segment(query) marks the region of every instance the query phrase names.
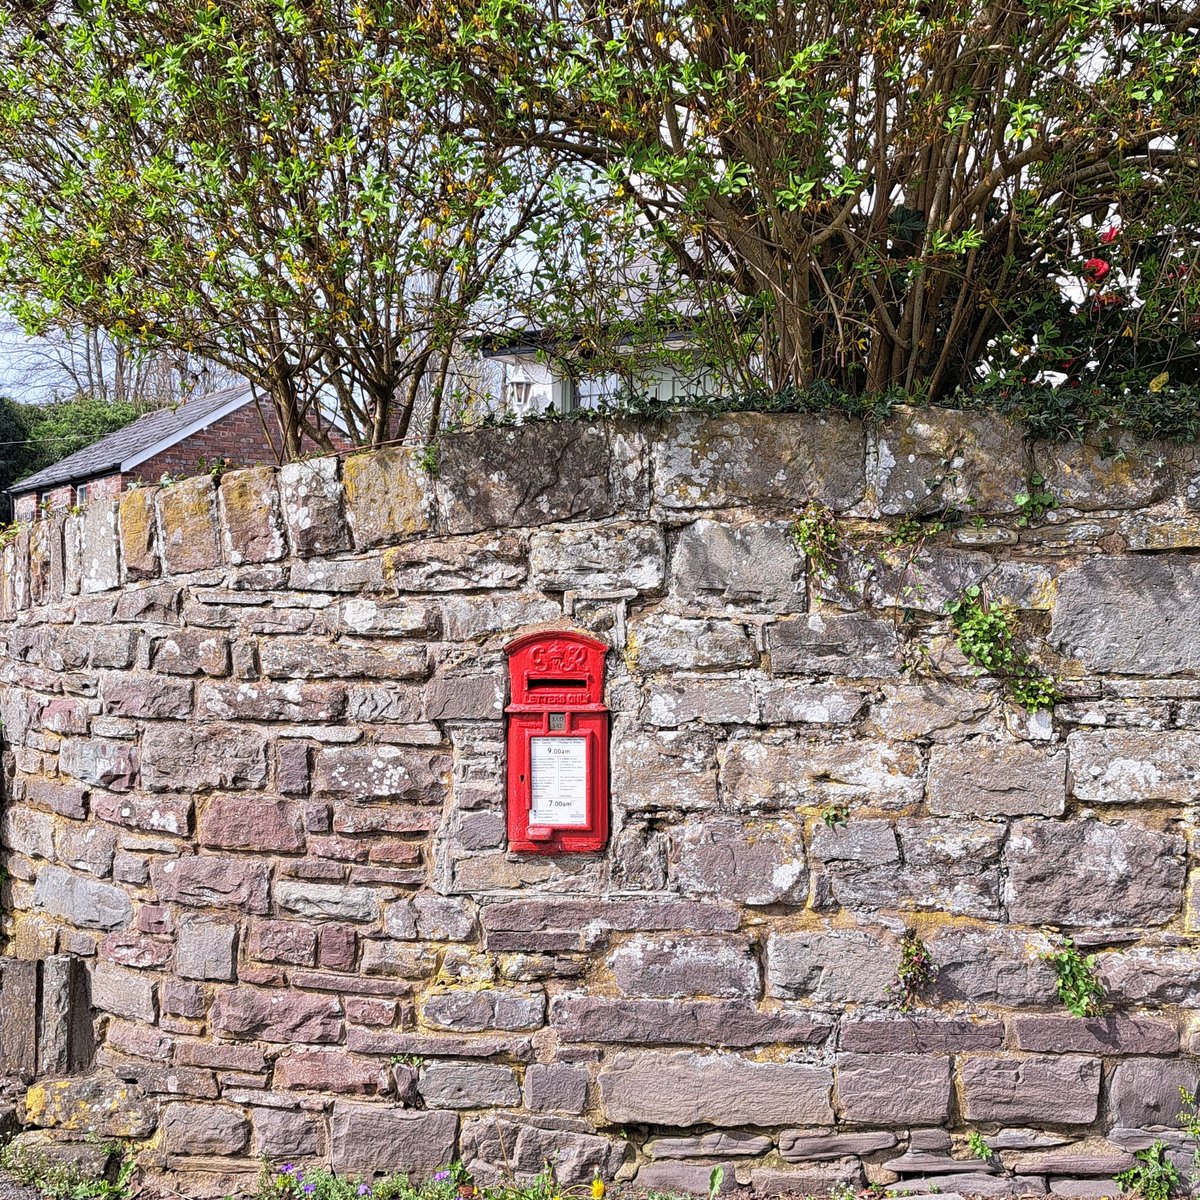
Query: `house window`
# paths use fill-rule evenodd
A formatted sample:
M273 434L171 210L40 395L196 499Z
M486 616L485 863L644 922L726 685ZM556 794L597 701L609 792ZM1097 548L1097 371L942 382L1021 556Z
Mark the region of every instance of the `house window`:
M75 491L76 504L83 505L88 501L89 497L90 483L83 483L76 486Z

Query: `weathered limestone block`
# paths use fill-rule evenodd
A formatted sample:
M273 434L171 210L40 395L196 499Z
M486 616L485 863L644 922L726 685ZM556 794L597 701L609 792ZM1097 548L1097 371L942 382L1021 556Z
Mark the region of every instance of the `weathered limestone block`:
M895 938L882 933L838 929L827 926L821 929L801 932L770 934L767 945L767 971L768 991L771 996L793 999L810 998L817 1003L882 1002L888 999L888 990L895 978L900 951Z
M877 865L896 863L899 859L899 844L892 823L881 818L849 821L833 825L820 824L814 827L810 849L813 857L822 862L848 862Z
M851 1125L943 1125L948 1119L951 1088L950 1057L920 1055L840 1053L837 1059L836 1083L838 1112L842 1120Z
M138 1086L118 1079L106 1071L100 1071L81 1078L38 1082L28 1089L25 1096L27 1125L40 1129L56 1129L82 1137L92 1133L101 1138L143 1139L153 1132L156 1126L157 1102L148 1100Z
M382 578L399 593L414 592L438 593L461 590L492 590L518 586L525 581L527 574L524 539L516 535L501 533L480 536L421 541L418 545L401 545L387 550L382 559Z
M219 1035L287 1044L301 1042L317 1044L338 1042L342 1031L342 1008L337 996L318 995L283 989L266 990L240 986L218 990L212 1009L212 1030Z
M228 561L233 564L273 562L285 556L286 548L275 467L261 466L228 472L221 478L218 492L223 548Z
M266 740L258 731L245 728L181 727L152 725L143 734L141 752L143 784L148 791L193 791L257 789L265 785L267 773Z
M725 670L756 665L758 656L745 625L731 621L683 618L669 613L652 613L630 624L626 657L632 669L644 672L672 670Z
M665 568L665 542L660 526L620 523L592 527L572 527L536 532L530 540L531 585L544 591L576 590L588 596L633 591L654 591L662 586Z
M671 418L663 435L652 443L654 502L668 509L722 508L745 504L794 505L798 497L815 499L840 512L852 507L863 497L866 438L862 424L840 417L740 413L711 418L687 414Z
M342 551L350 547L349 531L342 512L342 492L338 474L338 458L325 457L284 464L278 470L278 483L283 514L292 551L297 557L305 558Z
M1193 1061L1165 1061L1161 1059L1133 1059L1119 1063L1113 1073L1109 1089L1109 1111L1117 1126L1148 1129L1158 1127L1179 1128L1182 1105L1180 1093L1181 1087L1194 1094L1200 1075L1200 1067Z
M296 679L343 679L364 677L385 680L425 679L429 672L429 655L425 646L393 641L353 641L346 639L324 644L307 637L275 637L260 645L259 652L262 674L270 678L288 681Z
M804 558L792 536L790 523L781 521L725 521L702 518L683 528L677 536L672 556L670 593L688 603L710 607L721 605L780 613L802 611L805 603Z
M224 683L204 683L200 685L196 699L197 710L202 716L225 720L287 721L295 722L327 722L337 720L343 716L346 708L346 689L338 684L311 684L298 681L277 683L255 680Z
M344 920L363 923L377 921L381 912L378 893L372 888L285 880L278 880L274 887L275 904L284 912L314 919Z
M110 963L100 961L93 970L91 981L91 994L92 1004L97 1010L148 1023L154 1023L157 1010L154 978L145 972L124 970Z
M259 860L203 855L153 862L150 876L159 901L179 903L193 907L227 907L258 915L268 912L269 863Z
M684 938L654 938L636 937L613 953L608 962L622 995L651 998L686 998L707 996L716 998L757 997L762 993L758 961L746 939L689 936Z
M63 865L102 878L111 875L117 838L116 831L103 826L70 824L59 828L55 842L58 861Z
M162 552L167 571L175 575L211 569L219 565L220 561L215 514L215 488L212 476L202 475L183 480L159 490L156 497L159 520L163 534Z
M1106 729L1102 731L1075 731L1068 738L1074 794L1080 799L1093 803L1131 803L1143 801L1190 803L1200 790L1200 734L1169 731L1142 731Z
M342 624L357 635L390 637L435 636L439 629L439 615L437 607L431 604L414 602L406 599L396 603L390 603L365 597L356 597L342 601L340 608Z
M185 835L191 830L192 803L190 796L155 794L148 796L133 794L116 795L96 792L91 795L91 809L93 817L129 828Z
M771 671L776 674L835 675L847 678L890 678L899 674L897 632L893 622L859 613L843 613L825 609L774 622L767 627L767 643Z
M703 1124L767 1126L795 1123L832 1124L830 1097L832 1074L826 1067L795 1063L758 1063L733 1055L644 1052L619 1054L604 1064L598 1077L604 1116L613 1123L642 1123L682 1127Z
M1002 858L1008 873L1005 896L1012 919L1031 925L1048 922L1066 926L1114 927L1164 924L1181 909L1184 885L1184 844L1182 838L1125 824L1110 825L1089 818L1057 822L1025 820L1014 823Z
M929 938L927 944L938 971L936 993L939 997L971 1003L994 1003L1010 1007L1047 1006L1058 1002L1054 971L1039 956L1038 949L1023 932L1001 929L945 928Z
M959 1060L964 1116L969 1120L1061 1125L1066 1124L1091 1124L1097 1117L1102 1064L1096 1058L1080 1056L1000 1058L970 1057Z
M1056 497L1060 506L1085 511L1141 508L1165 496L1171 485L1171 466L1161 447L1121 438L1117 441L1120 454L1106 454L1098 447L1077 442L1046 444L1037 442L1034 447L1034 461L1037 472L1044 478L1044 488Z
M535 593L517 592L492 596L470 595L446 595L441 604L444 633L447 640L462 641L499 634L516 635L524 626L563 620L563 607L558 600Z
M740 821L732 818L715 818L689 824L671 834L668 875L675 889L687 896L712 896L753 906L782 903L802 904L807 900L808 876L801 830L789 821L771 822Z
M69 953L48 956L42 964L42 980L38 1026L38 1067L41 1075L63 1075L80 1073L90 1065L93 1052L93 1028L87 972L83 960ZM34 1022L15 999L5 994L5 974L14 968L12 962L0 974L0 1015L0 1045L8 1046L15 1031L5 1028L6 1018L20 1020L25 1027L24 1036L32 1037ZM18 1068L5 1067L0 1051L0 1070L20 1073Z
M139 756L137 746L104 739L70 739L62 743L59 756L59 768L65 774L82 782L117 792L128 792L135 786L138 774Z
M1194 675L1200 668L1200 628L1193 618L1200 599L1200 559L1179 555L1096 558L1062 574L1050 632L1050 643L1065 655L1079 660L1089 671L1146 676Z
M493 1065L438 1062L426 1066L421 1072L419 1090L428 1108L466 1109L517 1106L521 1099L521 1088L511 1067Z
M862 690L827 683L813 684L796 680L769 680L762 683L758 690L761 698L761 719L766 725L813 724L844 726L852 724L868 708L868 698Z
M439 674L422 688L423 717L429 721L498 719L503 711L505 696L505 681L498 670Z
M585 1069L564 1064L532 1064L525 1071L524 1100L525 1107L534 1112L556 1112L578 1115L586 1108L588 1081L588 1073Z
M989 817L1032 814L1058 817L1065 811L1067 755L1060 751L1047 751L1025 743L994 743L981 740L973 740L957 745L935 747L930 757L929 792L929 810L936 815Z
M987 554L947 547L934 543L918 547L884 548L873 560L864 580L863 598L877 609L907 609L937 615L943 615L947 604L960 596L967 588L984 585L995 570L994 560ZM860 599L852 593L848 600L854 601Z
M740 808L771 810L799 805L868 804L877 808L903 808L921 802L924 788L923 768L919 752L914 747L872 742L830 742L820 738L773 736L731 740L720 750L722 791Z
M177 1152L191 1154L235 1155L243 1151L249 1142L249 1124L239 1110L220 1104L184 1103L172 1103L163 1106L160 1126L165 1142Z
M489 1029L516 1031L538 1029L545 1023L546 997L542 992L521 993L494 989L468 990L453 989L426 993L420 1007L421 1018L425 1024L438 1028L463 1032L477 1032ZM429 966L436 967L436 960Z
M687 731L634 732L618 722L613 724L612 745L621 745L621 753L611 758L611 787L613 800L628 812L666 807L686 811L696 811L714 807L717 799L716 743L710 734Z
M191 713L193 685L190 681L112 672L100 674L100 693L103 713L108 716L159 719L184 719Z
M50 814L21 807L17 808L7 808L0 816L0 841L6 846L28 856L52 861L56 858L55 845L55 822Z
M120 556L124 582L156 578L161 572L159 559L156 505L157 487L144 487L126 491L119 500L119 534Z
M97 500L86 507L80 519L79 528L80 590L85 596L115 589L120 585L120 567L117 530L117 505L115 501Z
M550 1022L564 1041L573 1043L690 1045L741 1048L778 1044L822 1044L831 1034L832 1024L820 1014L781 1011L763 1012L747 1001L682 1001L613 999L583 995L557 995L550 1003Z
M202 918L181 921L177 934L176 957L176 973L183 978L190 979L230 981L235 979L238 935L238 925Z
M389 1106L338 1101L333 1106L330 1128L331 1168L336 1174L348 1176L362 1174L368 1178L391 1172L408 1172L420 1179L426 1178L438 1169L449 1165L455 1157L458 1117L452 1112L420 1112Z
M350 456L343 461L342 472L348 519L357 549L363 550L391 543L422 533L431 527L433 518L433 490L429 476L417 462L415 451L406 447L390 447Z
M948 508L984 513L1002 513L1015 511L1014 497L1028 486L1028 455L1022 430L1004 418L977 413L942 409L899 407L871 439L867 481L884 515L938 512Z
M1106 993L1113 1001L1128 1004L1179 1004L1195 1008L1200 1002L1200 952L1192 949L1151 946L1131 947L1117 953L1103 955L1100 961L1100 976Z
M28 1081L37 1074L39 1066L39 1049L37 1031L38 999L38 965L36 961L6 958L0 960L0 1071L6 1077Z
M123 889L99 882L58 867L45 866L39 870L33 897L34 905L80 928L109 929L119 928L128 924L132 915L132 906L129 897Z
M756 689L746 676L715 678L701 676L654 680L647 686L645 703L641 716L642 724L672 728L698 721L707 724L743 724L756 722L759 715L759 704Z

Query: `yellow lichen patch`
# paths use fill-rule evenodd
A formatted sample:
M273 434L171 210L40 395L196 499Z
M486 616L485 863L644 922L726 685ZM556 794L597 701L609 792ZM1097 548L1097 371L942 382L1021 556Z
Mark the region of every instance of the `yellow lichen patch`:
M376 546L427 530L430 526L431 497L428 478L416 463L411 449L390 448L349 457L343 465L343 485L356 542L361 547Z
M121 497L119 507L119 521L122 556L127 561L136 561L146 555L153 545L155 533L154 500L155 489L136 489L125 492Z

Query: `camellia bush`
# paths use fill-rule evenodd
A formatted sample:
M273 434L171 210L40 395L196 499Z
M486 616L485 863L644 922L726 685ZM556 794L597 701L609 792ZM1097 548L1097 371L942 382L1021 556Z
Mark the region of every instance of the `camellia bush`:
M708 326L769 390L823 384L849 395L889 393L938 401L985 377L1091 379L1122 372L1159 386L1195 378L1200 295L1196 274L1200 208L1200 16L1195 6L1100 0L1030 0L1009 5L963 0L631 0L422 0L411 34L471 104L492 139L546 151L577 170L634 224L653 230L664 261L695 286L696 328Z

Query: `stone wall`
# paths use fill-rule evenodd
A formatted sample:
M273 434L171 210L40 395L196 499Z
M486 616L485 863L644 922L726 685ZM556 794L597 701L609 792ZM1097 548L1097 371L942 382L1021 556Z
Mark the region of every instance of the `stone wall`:
M871 430L839 418L682 416L662 425L559 424L447 437L433 475L398 449L150 487L33 525L3 551L4 905L9 954L24 960L64 954L87 961L98 1048L91 1072L41 1080L23 1099L24 1123L69 1138L87 1127L133 1140L150 1174L170 1173L186 1195L220 1195L256 1171L255 1155L330 1163L340 1172L434 1168L460 1156L481 1181L507 1168L527 1176L552 1157L566 1181L618 1176L648 1188L706 1187L713 1162L725 1162L725 1189L808 1190L903 1177L906 1188L1103 1195L1130 1153L1177 1123L1179 1087L1197 1084L1200 904L1193 809L1200 759L1200 469L1190 451L1038 446L996 420L926 410ZM538 626L581 628L609 641L613 838L597 857L510 856L505 847L503 644ZM1056 710L1030 717L959 654L944 605L974 585L1015 612L1022 644L1062 682ZM1068 1016L1043 955L1066 935L1097 958L1108 1014L1097 1020ZM841 542L831 574L810 569L790 530L808 500L836 511ZM893 985L905 936L920 937L940 972L914 1010L900 1013ZM1016 498L1038 471L1059 507L1021 528ZM919 536L911 520L951 506L974 517ZM1000 1157L987 1165L964 1150L968 1131L987 1134Z

